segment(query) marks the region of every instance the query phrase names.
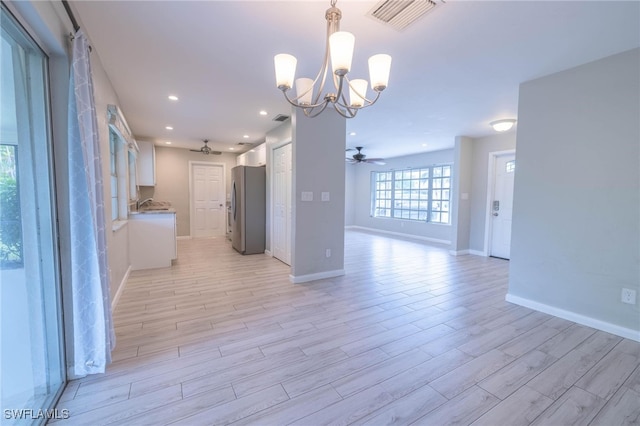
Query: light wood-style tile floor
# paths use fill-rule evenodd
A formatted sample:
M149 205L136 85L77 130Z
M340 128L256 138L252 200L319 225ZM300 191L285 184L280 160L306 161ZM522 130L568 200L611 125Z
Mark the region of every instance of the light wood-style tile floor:
M347 230L345 276L306 284L290 284L288 266L265 255L242 256L233 251L225 238L179 241L179 257L172 268L133 272L114 314L117 338L114 362L105 374L70 382L57 407L69 409L71 417L65 423L77 425L207 425L228 424L285 425L363 424L472 425L619 425L640 423L640 343L504 302L508 278L508 261L474 256L451 257L445 247Z

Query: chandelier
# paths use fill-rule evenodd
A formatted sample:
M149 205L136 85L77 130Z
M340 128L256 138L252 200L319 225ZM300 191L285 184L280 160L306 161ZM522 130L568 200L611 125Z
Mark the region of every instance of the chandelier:
M340 20L342 16L341 10L335 7L337 0L330 0L331 7L326 11L325 17L327 21L327 36L324 61L315 79L307 78L298 78L295 82L296 97L292 98L286 93L292 88L294 82L297 59L289 54L279 54L274 57L277 87L282 91L285 98L291 105L301 108L307 117L315 117L321 113L331 104L339 114L346 118L354 118L358 110L372 105L377 101L382 91L387 87L391 62L391 56L384 54L378 54L370 57L368 61L371 87L375 94L375 98L371 99L366 98L369 81L362 79L356 79L350 80L347 76L351 68L355 37L349 32L340 31ZM329 68L329 61L331 59L333 84L334 91L330 91L323 95ZM348 100L345 94L348 90ZM316 90L316 83L320 84Z

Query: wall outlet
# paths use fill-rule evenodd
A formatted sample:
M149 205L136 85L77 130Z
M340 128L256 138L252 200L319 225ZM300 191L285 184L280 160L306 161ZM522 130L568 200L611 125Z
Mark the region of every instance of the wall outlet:
M621 292L621 300L623 303L635 305L636 303L636 291L631 289L623 288Z
M326 258L330 258L331 256L331 249L326 249L325 254Z

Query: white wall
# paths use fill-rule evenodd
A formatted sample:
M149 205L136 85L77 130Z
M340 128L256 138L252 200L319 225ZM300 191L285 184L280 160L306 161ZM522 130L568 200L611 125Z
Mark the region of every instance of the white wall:
M520 86L517 165L515 186L510 273L508 300L529 306L615 333L640 340L640 312L637 305L621 304L621 288L635 289L640 294L640 101L640 49L635 49L523 84Z
M451 240L452 225L448 225L425 223L416 221L371 217L371 171L384 171L414 167L429 166L435 164L452 164L454 159L454 151L451 149L386 159L386 165L356 164L346 166L352 168L353 173L348 173L346 185L352 188L352 197L347 197L346 201L347 205L346 211L353 212L353 225L385 232L391 232L404 234L408 236L424 238L448 244Z
M356 168L352 164L346 163L345 166L345 226L350 226L355 225L355 204L354 200L357 193L359 189L355 185L355 178Z
M289 119L271 131L267 132L265 139L266 147L266 199L266 223L265 246L267 250L271 250L271 231L272 209L272 184L271 180L272 176L272 160L273 150L286 144L292 142L292 131L291 120Z
M153 197L155 201L169 201L176 210L177 236L190 236L189 165L189 161L208 162L225 165L225 185L226 197L229 201L231 189L231 169L236 166L237 154L225 153L218 155L205 155L185 149L156 146L156 187L145 187L141 194L145 198Z

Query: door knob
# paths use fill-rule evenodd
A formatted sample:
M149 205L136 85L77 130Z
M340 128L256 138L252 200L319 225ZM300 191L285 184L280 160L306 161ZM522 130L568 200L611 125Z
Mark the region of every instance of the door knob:
M499 215L496 211L495 213L494 211L493 216L498 216Z

